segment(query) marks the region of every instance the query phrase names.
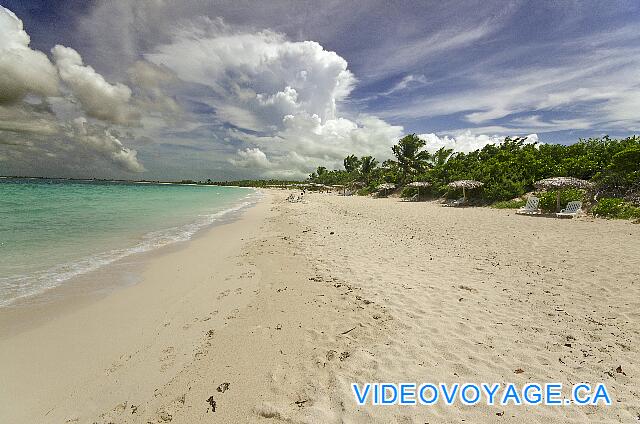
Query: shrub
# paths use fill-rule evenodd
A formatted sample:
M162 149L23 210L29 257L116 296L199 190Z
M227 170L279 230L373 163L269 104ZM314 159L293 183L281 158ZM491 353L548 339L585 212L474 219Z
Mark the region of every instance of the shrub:
M640 207L636 207L617 198L601 198L598 202L592 209L591 212L595 215L609 218L626 219L633 219L640 218Z
M537 196L540 199L539 208L546 212L557 212L557 191L547 191L538 194ZM576 189L566 189L560 191L560 207L563 208L571 201L584 201L585 190Z
M500 201L496 202L491 205L492 208L501 209L517 209L522 207L525 206L526 202L525 200L521 200L517 199L519 200L512 200Z
M432 154L422 149L426 143L413 134L404 138L392 148L396 160L385 160L379 167L376 160L369 156L359 159L350 154L343 162L347 169L332 171L320 166L310 176L308 181L328 185L362 181L368 183L368 190L361 194L374 193L376 185L386 182L402 184L408 181L428 181L433 185L426 191L420 193L435 196L460 197L462 190L453 190L446 186L451 181L466 179L478 180L485 184L481 189L471 190L467 193L468 197L487 202L507 201L533 190L535 181L556 176L568 176L591 180L600 196L610 198L622 198L626 201L640 204L640 136L634 136L618 140L607 137L585 139L568 146L556 144L532 144L526 138L507 138L497 145L491 144L473 152L463 153L444 148ZM543 195L543 206L549 211L555 211L555 192ZM561 198L563 206L569 201L581 198L572 196L572 190L564 191ZM355 167L360 160L361 167ZM416 192L406 191L404 195Z
M495 201L512 199L525 193L524 183L510 180L505 178L500 180L490 182L483 187L483 197L490 201Z
M416 187L404 187L400 194L400 197L404 198L408 198L418 194L418 188Z

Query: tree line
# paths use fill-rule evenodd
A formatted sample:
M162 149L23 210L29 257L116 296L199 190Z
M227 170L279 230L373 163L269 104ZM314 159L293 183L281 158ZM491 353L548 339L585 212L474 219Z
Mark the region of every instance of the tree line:
M521 137L506 137L503 143L487 145L481 149L468 153L455 152L451 149L442 148L432 153L425 150L426 142L414 134L408 134L391 147L393 158L380 162L374 157L349 155L343 160L344 169L330 170L320 166L309 177L309 182L327 185L348 185L358 183L362 187L358 194L366 194L376 191L376 187L383 183L393 183L400 187L414 181L425 181L431 184L427 194L437 197L453 194L447 183L468 178L485 184L473 193L477 201L487 203L512 200L534 190L534 182L548 177L567 176L588 180L594 183L595 189L590 195L594 204L600 199L615 199L614 203L633 207L640 204L640 137L633 136L622 139L613 139L607 136L596 138L582 139L571 145L531 143ZM403 195L412 195L411 187L403 190Z

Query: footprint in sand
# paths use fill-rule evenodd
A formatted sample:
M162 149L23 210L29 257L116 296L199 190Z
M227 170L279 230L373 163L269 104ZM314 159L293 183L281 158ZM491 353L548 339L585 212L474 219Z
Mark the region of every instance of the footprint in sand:
M239 278L242 279L246 279L253 278L255 275L256 274L252 271L248 271L239 275Z
M224 382L218 386L216 390L221 393L223 393L229 389L230 385L230 383L228 382Z
M239 309L233 309L229 315L224 319L228 320L235 319L239 313L240 312Z
M163 373L165 371L169 368L174 365L175 360L176 356L175 352L175 348L171 346L169 346L162 351L163 355L160 359L160 365L161 363L160 369Z
M171 403L161 406L157 411L157 420L160 422L168 422L172 421L174 416L182 409L185 403L186 399L186 393L174 399Z
M228 289L219 293L218 297L217 295L217 300L221 300L220 299L225 297L229 295L230 294L230 290Z
M205 343L196 349L194 353L194 357L195 359L199 359L203 357L208 354L209 350L211 347L211 343L210 341L206 341Z
M168 422L172 421L174 415L170 413L170 412L163 408L162 408L158 410L157 415L157 421L160 422Z
M113 408L113 412L117 412L119 413L124 412L127 408L128 404L126 401L117 405Z
M115 362L106 370L106 374L108 375L116 371L120 368L124 366L127 361L131 359L131 355L129 354L127 355L122 355L119 359L119 360Z
M346 351L344 352L342 352L339 356L339 360L342 361L343 361L350 357L350 353Z

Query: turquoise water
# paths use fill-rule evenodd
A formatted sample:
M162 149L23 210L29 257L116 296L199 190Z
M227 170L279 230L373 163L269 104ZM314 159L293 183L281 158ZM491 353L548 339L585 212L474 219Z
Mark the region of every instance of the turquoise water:
M0 179L0 306L5 306L18 299L45 292L69 279L113 262L134 253L147 251L179 241L189 240L198 230L210 225L223 216L255 202L256 194L253 190L241 188L81 181L28 179Z

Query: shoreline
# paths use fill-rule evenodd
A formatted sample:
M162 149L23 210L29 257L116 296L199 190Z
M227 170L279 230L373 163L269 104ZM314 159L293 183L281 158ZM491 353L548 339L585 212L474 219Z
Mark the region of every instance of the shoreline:
M230 221L237 220L244 212L257 204L263 195L258 189L230 207L212 214L212 221L203 225L192 233L184 240L176 239L160 246L144 248L141 240L137 244L114 250L122 251L118 257L103 264L93 265L91 269L79 271L76 275L67 278L50 287L41 288L40 291L28 294L12 299L7 303L0 306L0 337L4 334L2 322L6 314L10 315L34 307L45 307L49 304L64 303L66 297L72 298L83 297L97 297L114 289L136 283L139 272L135 270L139 263L144 263L146 258L166 249L179 248L216 226ZM198 221L194 217L194 221L181 225L178 229L196 225ZM75 260L72 264L89 261L92 257L86 257ZM101 252L93 256L103 256L112 252Z
M198 232L189 241L174 243L153 250L129 256L83 276L71 284L56 288L63 292L58 300L36 304L25 305L12 311L0 311L2 329L15 327L0 336L0 379L6 383L0 390L0 404L18 406L14 411L4 407L0 413L0 422L40 422L47 411L37 409L54 394L75 392L82 386L81 381L92 374L94 379L115 366L122 355L116 352L134 351L142 347L136 338L149 338L148 330L152 322L156 325L165 316L174 299L186 299L185 293L203 284L201 280L195 281L197 275L207 275L214 271L223 274L233 268L220 259L204 266L189 258L196 249L221 242L229 245L219 249L220 254L227 255L238 250L243 243L241 235L249 238L255 230L251 226L263 219L269 196L264 194L254 202L236 211ZM137 275L138 281L131 285L113 281L118 274ZM104 282L109 282L110 287L97 293L94 289ZM181 270L187 273L184 287L177 277ZM54 413L48 413L47 418L56 423ZM116 343L101 341L103 337L112 338ZM192 272L182 267L191 264ZM170 264L172 260L179 264L177 268ZM90 287L84 286L89 281Z
M483 208L446 209L434 204L401 202L397 200L308 194L302 203L285 202L286 192L266 190L265 198L236 221L217 226L181 248L150 259L140 283L113 292L95 302L0 343L0 379L7 384L0 389L0 403L20 407L0 410L1 422L187 423L208 422L504 422L628 422L638 413L637 391L640 294L637 226L621 221L553 220L514 215L511 211ZM416 407L356 405L350 384L378 382L512 382L519 385L543 381L605 383L614 402L611 407L451 406Z

